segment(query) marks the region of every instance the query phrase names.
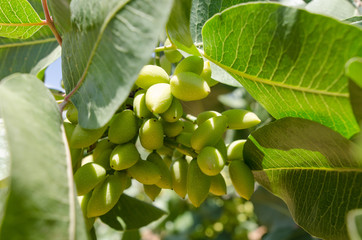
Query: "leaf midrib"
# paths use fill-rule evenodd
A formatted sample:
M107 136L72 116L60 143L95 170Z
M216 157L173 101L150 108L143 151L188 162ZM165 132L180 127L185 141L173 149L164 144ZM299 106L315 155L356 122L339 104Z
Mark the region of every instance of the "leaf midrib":
M315 171L322 171L341 172L358 172L362 173L362 168L358 168L342 167L335 168L319 167L314 167L316 168L310 167L280 167L278 168L264 168L261 170L251 170L254 172L276 171L287 170L292 170L292 171L296 170Z
M275 82L267 79L259 78L255 76L248 74L244 72L241 72L222 64L221 63L216 61L209 56L205 53L203 53L203 56L212 62L224 69L234 74L252 81L257 82L268 85L292 90L297 91L314 94L316 94L328 96L340 97L349 98L349 93L329 92L323 90L319 90L302 87L294 86L286 84L279 82Z
M88 70L92 62L93 58L103 36L103 34L107 27L109 22L110 22L117 13L119 11L127 4L133 0L128 0L126 1L121 3L116 7L114 11L107 15L101 27L99 32L98 37L90 54L89 57L88 61L82 75L77 84L78 85L83 83L88 72Z
M19 47L29 45L34 45L46 43L51 42L53 42L57 40L54 38L47 38L45 39L37 40L22 42L12 43L1 45L0 43L0 49L5 48Z

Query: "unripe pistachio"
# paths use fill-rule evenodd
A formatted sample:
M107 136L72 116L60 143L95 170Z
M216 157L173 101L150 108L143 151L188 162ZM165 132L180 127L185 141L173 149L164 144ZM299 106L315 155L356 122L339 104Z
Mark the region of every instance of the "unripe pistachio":
M243 139L234 141L228 145L227 150L227 159L230 161L235 160L239 160L243 161L243 150L246 140L241 140Z
M128 142L134 138L137 135L138 131L137 120L135 115L133 111L128 109L117 114L110 125L108 133L108 137L111 142L113 143L120 144Z
M141 160L127 170L128 174L135 179L141 183L148 185L152 185L157 183L161 178L161 173L159 167L155 164L149 161Z
M76 124L73 124L69 122L63 122L63 124L67 140L68 140L68 144L70 142L71 138L72 135L76 126Z
M76 126L76 125L69 122L63 122L64 127L66 136L67 139L71 157L73 170L74 168L75 170L78 163L81 159L83 157L83 153L82 149L78 148L71 148L69 145L70 145L70 141L74 130Z
M216 116L218 117L213 117L207 120L200 125L195 131L192 135L191 140L191 144L192 148L198 151L205 147L206 146L215 146L221 138L227 127L227 118L224 116Z
M170 84L166 83L159 83L153 85L147 89L145 98L145 102L148 109L153 113L158 113L158 114L166 112L166 111L171 105L173 99L173 95L171 93L171 88Z
M188 168L187 179L187 191L188 197L191 202L195 207L199 207L201 204L207 197L209 192L211 181L211 180L210 176L205 175L200 169L195 158L190 163Z
M190 101L199 100L207 97L210 92L210 89L205 80L204 80L198 75L194 73L190 72L182 72L178 74L173 76L170 81L171 89L173 96L183 101Z
M161 114L162 119L163 119L167 122L175 122L179 120L183 114L183 108L180 102L177 98L173 98L172 102L170 106L165 112Z
M121 195L126 188L128 183L128 175L124 172L115 172L115 175L110 175L100 184L94 189L91 197L88 203L87 210L87 217L94 217L102 215L106 213L113 208L118 201Z
M168 167L159 154L155 152L153 152L149 154L146 160L155 164L156 164L160 171L160 175L161 177L159 181L154 184L158 186L159 187L165 189L171 189L172 187L172 178L171 173Z
M89 163L94 163L93 159L93 155L91 154L89 155L88 155L81 159L81 166L83 166Z
M167 137L175 137L179 135L183 130L184 122L179 120L175 122L169 122L163 121L162 124L164 132Z
M112 143L107 139L103 139L98 142L94 150L93 151L93 158L96 159L102 154L102 152L108 149L113 149L116 145Z
M215 146L216 150L217 148L218 150L222 156L225 162L226 162L228 158L227 157L227 148L225 143L222 137Z
M173 152L173 149L169 147L167 147L163 145L162 147L156 150L158 154L162 155L163 156L172 156Z
M163 159L164 163L166 164L169 169L172 163L172 158L169 156L164 156Z
M220 173L216 175L211 177L210 193L211 193L217 196L221 196L226 194L227 193L227 189L225 180L223 176Z
M191 147L191 139L193 134L188 132L181 132L176 138L176 142L181 144L187 147Z
M77 190L78 195L83 195L87 193L92 190L92 189L106 178L106 170L101 166L95 163L91 162L84 165L78 169L74 175L74 180Z
M151 118L144 122L140 128L139 136L141 144L145 149L152 150L157 149L163 146L163 136L164 134L162 124L161 122L154 118Z
M156 198L160 193L162 189L159 187L155 185L148 185L144 184L143 187L144 187L144 191L149 198L150 198L153 202Z
M182 72L192 72L198 75L199 75L202 73L204 65L203 59L197 56L189 56L181 61L176 67L174 73L174 75L176 75Z
M242 161L231 161L230 165L229 166L229 172L230 178L235 189L238 194L242 197L248 200L249 200L254 191L254 177L249 167Z
M232 109L225 111L221 114L228 117L228 127L231 129L244 129L252 127L260 123L261 121L255 113L246 110L240 109Z
M127 143L125 144L119 145L115 148L113 150L110 156L110 167L118 171L126 169L132 166L137 163L137 162L140 158L140 155L137 149L133 143Z
M98 154L96 159L93 153L93 161L98 164L100 165L107 170L109 170L111 169L110 164L110 157L113 150L112 148L108 148L104 150L99 154Z
M106 125L100 128L96 129L86 129L82 128L79 124L77 124L73 132L70 143L70 147L75 148L84 148L89 146L96 142L103 134L107 128L108 126Z
M184 130L182 131L192 133L197 129L197 126L198 128L197 124L194 123L187 120L182 119L180 120L184 122Z
M219 81L217 81L212 78L211 77L212 74L211 69L210 63L209 61L205 61L204 63L204 67L202 73L200 75L207 83L209 86L210 87L214 86L219 83L217 82Z
M199 114L198 115L196 121L197 124L199 125L206 121L207 120L212 117L221 116L221 112L220 114L219 112L210 110L211 111L205 111Z
M148 108L147 109L145 98L146 100L146 91L144 90L138 90L134 98L133 105L133 109L135 113L138 118L143 119L151 118L152 116L152 114Z
M165 51L164 52L164 53L166 57L171 63L175 63L179 62L182 58L183 57L181 53L177 50L167 50ZM163 44L166 46L172 45L171 44L171 43L169 39L166 39L165 43Z
M78 111L74 104L71 102L69 102L66 108L67 108L66 116L69 121L74 124L77 124L78 122Z
M92 228L95 221L95 217L89 218L87 216L87 206L92 194L92 192L90 192L85 195L81 196L78 196L78 201L83 213L85 224L88 231Z
M170 75L172 70L172 63L167 59L165 55L162 55L160 58L160 66L166 71L168 75Z
M180 158L173 161L170 167L171 175L172 177L173 189L179 196L183 198L185 197L187 192L187 188L186 184L187 182L187 178L188 164L186 160L182 158Z
M217 149L213 147L208 146L202 149L197 157L197 161L198 165L203 173L209 176L214 176L220 173L221 171L224 167L225 163L223 158L221 154Z
M144 89L147 89L153 85L159 83L169 83L169 76L166 71L162 68L158 66L154 65L145 65L141 70L135 82L136 85Z

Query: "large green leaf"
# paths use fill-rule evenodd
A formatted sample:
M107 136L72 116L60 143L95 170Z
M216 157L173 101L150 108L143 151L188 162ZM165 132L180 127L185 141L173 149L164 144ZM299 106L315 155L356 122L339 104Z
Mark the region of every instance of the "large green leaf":
M349 210L362 207L362 193L361 189L362 175L362 161L352 157L350 150L356 148L354 144L336 132L318 123L308 120L297 118L283 118L261 128L251 134L244 147L244 156L246 163L250 166L257 181L270 191L284 200L297 224L313 235L326 239L347 239L347 234L345 220L346 215Z
M356 119L361 126L362 124L362 107L361 109L362 103L362 58L351 58L346 64L346 74L351 80L349 81L349 85L350 99L353 111L356 118Z
M73 0L71 4L72 20L72 30L64 34L62 53L62 64L64 84L68 93L76 86L79 80L83 81L81 87L72 98L72 102L76 105L79 113L79 122L85 128L98 128L108 122L114 113L127 97L141 68L147 63L153 51L159 34L164 27L173 1L167 0L143 0L123 1L115 0L109 1L87 0Z
M180 49L190 54L196 55L200 55L200 54L194 44L191 36L190 27L190 15L192 3L192 0L178 0L174 2L174 4L170 17L166 27L167 29L167 33L172 43L176 45Z
M37 13L33 8L30 3L26 0L0 0L0 35L1 37L25 39L30 37L42 27L42 25L36 25L37 23L41 23L42 21ZM16 24L16 27L11 25Z
M255 0L231 0L227 1L221 0L206 0L208 1L200 0L193 0L192 5L190 19L190 30L193 42L199 47L202 48L202 38L201 31L204 24L207 20L215 14L220 12L231 6L241 3L250 2ZM228 73L226 71L215 64L211 63L212 74L212 78L220 82L228 85L237 87L241 87L241 84Z
M242 3L258 1L256 0L193 0L192 5L190 19L190 31L193 41L197 45L202 43L202 33L201 35L202 28L206 21L214 15L214 14L219 13L227 8Z
M344 24L330 18L309 13L303 10L270 3L251 3L236 6L228 9L207 21L203 29L203 36L205 56L218 65L229 71L233 77L239 81L257 101L261 103L270 114L277 119L289 116L313 120L321 123L335 130L348 137L359 131L359 127L354 118L349 101L348 84L347 78L344 74L344 65L347 60L355 56L362 56L362 30L356 27Z
M115 229L120 230L126 229L127 230L138 229L147 225L163 216L165 213L164 211L152 205L129 196L125 194L122 194L118 202L113 209L106 214L100 217L102 221L107 224L111 227Z
M40 30L31 37L25 40L12 39L0 38L0 79L4 78L4 77L13 73L19 72L24 73L37 72L32 68L42 69L47 66L51 62L47 61L42 61L45 65L38 63L43 59L47 57L58 45L54 37L51 32L49 28L43 28Z
M71 0L49 0L49 6L52 11L53 16L55 20L55 24L60 27L60 29L64 32L68 31L71 27L71 23L70 19L71 17L70 8L70 4Z
M0 231L0 239L62 239L66 240L87 239L82 213L78 205L72 179L72 171L69 152L65 143L65 137L60 113L54 98L41 81L32 75L14 74L1 81L0 86L0 112L5 124L6 137L11 163L9 195L7 199L6 207Z

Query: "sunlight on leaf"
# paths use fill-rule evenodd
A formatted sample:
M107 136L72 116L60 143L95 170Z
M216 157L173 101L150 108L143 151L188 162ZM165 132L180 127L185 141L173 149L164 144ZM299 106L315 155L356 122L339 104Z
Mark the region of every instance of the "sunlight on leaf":
M296 223L315 236L327 239L346 239L347 234L345 220L346 215L349 210L362 207L361 183L362 179L362 162L353 158L351 151L356 145L330 129L318 123L308 120L297 118L283 118L267 125L252 133L249 137L244 147L244 154L245 162L250 166L257 181L270 191L285 201Z
M77 202L72 179L66 172L72 173L69 154L66 149L64 131L58 107L52 95L39 79L32 75L20 74L14 74L0 81L0 112L5 124L6 137L11 163L9 195L7 199L5 212L0 231L0 239L60 239L64 240L87 239L83 217Z
M347 60L356 56L362 56L362 30L353 26L341 23L331 18L309 13L303 10L270 3L251 3L236 6L216 15L207 21L203 29L203 36L205 57L209 59L226 70L244 86L247 90L273 117L278 119L289 116L309 119L319 122L348 137L359 131L359 127L354 117L349 101L348 80L344 73L344 65Z
M1 37L25 39L30 37L43 26L38 24L43 22L42 21L35 10L33 8L28 1L24 0L0 0L0 35Z

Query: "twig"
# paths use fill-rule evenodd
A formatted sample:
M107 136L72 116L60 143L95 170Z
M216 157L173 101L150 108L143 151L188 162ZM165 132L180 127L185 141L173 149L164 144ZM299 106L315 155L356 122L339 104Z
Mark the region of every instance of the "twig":
M164 141L164 145L167 147L172 148L170 149L174 148L176 149L183 154L190 156L194 158L198 157L197 156L197 153L191 148L185 146L181 144L171 140L172 139L168 139Z
M178 48L174 45L168 45L166 46L158 47L154 49L154 51L155 53L164 51L169 50L175 50Z
M54 35L58 42L61 47L62 45L62 39L55 26L53 20L50 15L49 12L48 5L47 7L47 2L46 0L42 0L43 11L44 11L45 16L47 25L49 26Z

